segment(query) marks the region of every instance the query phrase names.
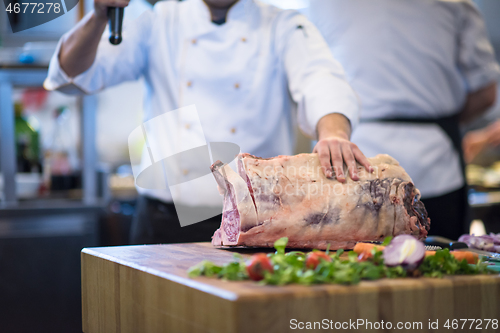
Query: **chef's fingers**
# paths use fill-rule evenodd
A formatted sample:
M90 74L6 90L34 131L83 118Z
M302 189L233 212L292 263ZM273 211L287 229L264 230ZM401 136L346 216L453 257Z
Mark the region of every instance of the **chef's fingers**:
M115 7L125 7L129 5L130 0L95 0L94 5L96 6Z
M331 178L333 177L331 165L330 160L330 150L327 142L323 141L320 140L316 145L313 151L314 152L318 154L318 156L323 172L327 178Z
M340 143L339 141L330 141L328 145L330 149L331 159L332 164L336 177L339 182L345 182L345 176L343 170L343 161L341 148Z
M113 3L107 6L111 7L127 7L130 1L128 0L111 0L111 3Z
M365 156L359 148L358 146L353 143L352 144L352 149L354 156L358 162L360 164L370 173L372 173L374 170L366 156Z
M350 175L352 180L359 180L359 178L357 174L357 167L355 158L352 150L351 143L349 142L344 142L341 147L344 163L347 165L348 171Z
M490 134L488 139L488 143L494 147L500 145L500 132L494 132Z

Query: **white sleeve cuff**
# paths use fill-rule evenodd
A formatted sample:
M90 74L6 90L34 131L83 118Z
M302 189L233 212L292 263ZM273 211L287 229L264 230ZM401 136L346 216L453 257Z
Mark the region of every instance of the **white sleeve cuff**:
M477 91L491 83L499 81L500 75L500 69L499 65L495 62L491 62L488 66L472 71L467 74L467 80L468 88L469 92L473 92Z
M72 78L67 75L60 65L59 59L59 55L62 43L66 36L65 34L59 41L53 56L52 57L49 66L47 79L46 77L43 85L45 89L51 91L56 90L66 94L74 95L89 94L93 93L92 89L85 84L86 78L86 74L89 73L93 65L87 71Z
M317 125L320 119L328 114L337 113L344 115L350 122L352 132L359 122L359 101L357 96L351 87L346 81L333 77L334 80L333 84L328 84L322 79L316 87L311 87L308 93L304 94L301 101L298 106L298 122L301 129L305 134L315 140L317 139Z

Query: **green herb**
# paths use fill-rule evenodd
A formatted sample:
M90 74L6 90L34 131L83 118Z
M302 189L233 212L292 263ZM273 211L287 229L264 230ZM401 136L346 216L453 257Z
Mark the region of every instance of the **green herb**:
M435 255L426 257L423 262L419 267L419 271L426 277L441 277L445 275L487 274L491 273L486 264L479 260L477 264L468 264L465 259L459 261L450 253L449 249L437 250Z
M375 280L383 278L396 278L421 274L427 277L440 277L444 275L461 274L484 274L490 272L485 263L479 262L475 265L469 265L465 260L459 261L447 250L438 250L434 256L426 257L417 271L408 272L400 266L390 267L384 265L383 254L380 250L373 249L371 258L365 261L358 261L357 254L349 251L347 258L340 258L345 251L341 249L334 252L327 252L332 262L321 259L315 270L310 269L305 266L307 254L300 251L284 252L289 239L281 238L274 243L275 253L268 254L274 269L272 273L264 271L264 279L258 283L268 285L284 285L293 283L306 285L327 283L344 284L356 284L363 280ZM245 264L241 255L234 253L234 261L220 267L209 261L203 261L187 270L189 277L203 276L219 278L234 281L249 279ZM382 244L388 244L392 238L388 236Z
M193 277L201 275L204 275L208 277L211 277L218 273L222 270L222 266L218 266L211 262L206 260L205 260L192 267L188 270L188 273L189 277Z
M237 280L243 280L248 279L248 275L246 271L246 267L244 261L234 261L229 263L222 266L218 266L211 262L206 260L205 260L192 267L188 269L188 277L193 278L199 276L203 276L212 277L216 276L219 278L236 281Z
M274 247L276 250L277 254L283 254L285 253L285 249L288 242L288 238L286 237L284 237L279 239L274 243Z
M385 238L384 239L384 240L382 244L380 245L384 246L388 246L392 240L393 238L393 236L389 236Z

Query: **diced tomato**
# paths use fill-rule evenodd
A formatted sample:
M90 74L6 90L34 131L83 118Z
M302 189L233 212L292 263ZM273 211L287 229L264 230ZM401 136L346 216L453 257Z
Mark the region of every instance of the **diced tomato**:
M309 253L306 258L306 267L313 269L315 269L319 264L321 260L324 260L330 262L333 260L324 252L316 251Z
M246 269L249 276L251 280L258 281L262 280L264 277L264 271L273 272L273 266L270 259L263 253L259 253L261 254L256 254L252 256L246 265Z
M361 253L358 257L358 261L361 262L366 261L374 257L373 256L372 254L367 252L365 252Z

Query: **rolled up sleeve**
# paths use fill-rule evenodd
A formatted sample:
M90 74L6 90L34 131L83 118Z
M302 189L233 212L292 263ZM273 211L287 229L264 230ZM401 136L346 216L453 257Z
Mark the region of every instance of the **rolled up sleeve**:
M461 30L459 37L459 66L465 78L468 91L471 92L477 91L491 83L496 82L500 76L500 68L495 58L494 50L489 40L484 21L480 13L473 3L464 2Z
M146 65L149 41L147 37L151 28L153 12L147 11L137 19L133 21L124 22L123 40L121 44L117 45L111 45L108 40L106 32L102 37L99 43L96 57L91 67L84 72L74 77L69 77L60 66L59 57L61 46L67 35L64 35L61 39L51 60L49 67L48 75L44 83L45 90L57 90L64 93L71 94L92 94L98 92L107 87L113 86L126 81L136 80L144 73Z
M298 122L301 129L305 134L315 139L317 138L316 130L317 124L322 117L332 113L340 113L349 120L353 130L359 121L359 102L356 94L345 78L343 68L333 57L326 43L317 28L305 17L293 11L283 12L277 31L277 35L284 43L282 50L285 69L287 74L289 90L293 100L298 104Z

